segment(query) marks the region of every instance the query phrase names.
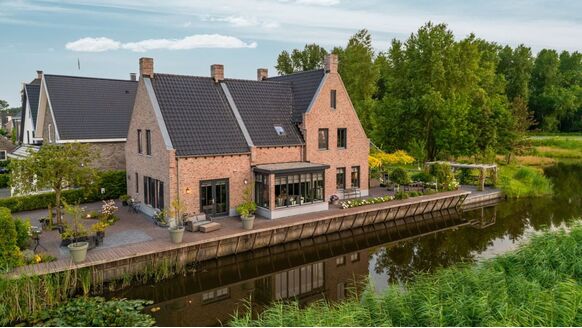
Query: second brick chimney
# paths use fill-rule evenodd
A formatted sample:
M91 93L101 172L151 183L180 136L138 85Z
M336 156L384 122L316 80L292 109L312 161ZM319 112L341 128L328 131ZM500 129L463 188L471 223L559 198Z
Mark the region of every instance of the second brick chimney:
M43 75L43 71L42 70L38 70L36 71L37 73L37 79L40 79L38 80L42 79Z
M130 73L130 81L135 81L137 80L136 73Z
M211 78L217 83L224 80L224 66L221 64L214 64L212 65L211 66Z
M143 57L139 59L139 68L140 76L143 77L153 78L154 76L154 63L153 58Z
M337 73L338 67L338 56L335 54L329 54L325 56L324 60L324 64L325 72L328 73Z
M266 80L268 77L268 69L266 68L258 68L257 71L257 80L260 81Z

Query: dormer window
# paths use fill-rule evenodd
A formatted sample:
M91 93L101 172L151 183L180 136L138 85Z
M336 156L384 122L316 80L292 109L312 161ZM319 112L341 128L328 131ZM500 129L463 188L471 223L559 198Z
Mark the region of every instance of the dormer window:
M286 135L285 129L281 126L279 125L275 125L274 128L277 134L277 135L282 136Z

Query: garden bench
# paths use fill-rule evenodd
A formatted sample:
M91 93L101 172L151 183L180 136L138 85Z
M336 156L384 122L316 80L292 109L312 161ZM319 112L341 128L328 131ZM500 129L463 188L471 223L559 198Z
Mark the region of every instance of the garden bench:
M209 222L211 223L207 223L200 226L200 231L205 233L215 231L220 229L222 225L216 222Z

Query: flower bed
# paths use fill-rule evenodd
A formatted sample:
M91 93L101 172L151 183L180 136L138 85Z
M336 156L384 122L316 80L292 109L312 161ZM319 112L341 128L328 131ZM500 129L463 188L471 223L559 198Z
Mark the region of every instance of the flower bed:
M376 204L390 201L394 199L392 196L382 196L378 197L363 199L357 199L344 201L340 204L342 209L344 209L362 206L367 205Z

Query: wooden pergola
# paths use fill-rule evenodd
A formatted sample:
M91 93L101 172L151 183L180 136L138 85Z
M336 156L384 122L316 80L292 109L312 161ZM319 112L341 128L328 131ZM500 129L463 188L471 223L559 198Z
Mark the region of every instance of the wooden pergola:
M497 180L497 164L467 164L451 162L443 161L435 161L433 162L426 162L424 166L430 166L436 164L445 164L450 165L453 170L458 169L476 169L480 171L479 177L479 181L478 190L483 191L485 184L485 180L488 173L491 178L495 184Z

